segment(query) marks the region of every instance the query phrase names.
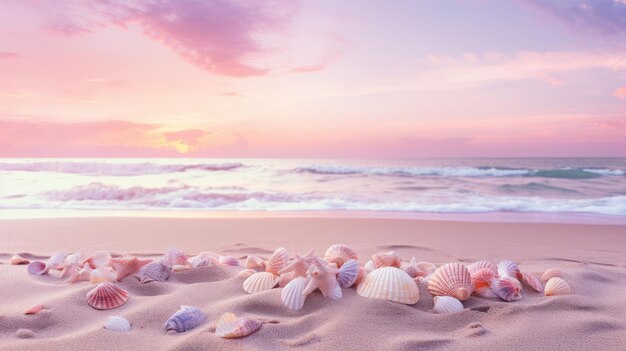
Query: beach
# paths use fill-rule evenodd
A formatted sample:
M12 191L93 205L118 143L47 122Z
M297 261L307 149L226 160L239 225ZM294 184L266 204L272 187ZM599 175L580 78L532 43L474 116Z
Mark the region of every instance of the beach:
M127 349L148 350L264 349L283 350L500 350L624 350L626 344L626 225L534 223L495 223L383 218L313 218L304 216L284 218L95 218L15 219L0 220L0 278L0 350L59 350L82 349L113 350ZM507 302L472 295L459 314L432 314L433 299L424 285L419 285L421 297L416 305L408 305L360 297L354 288L344 289L342 299L333 301L316 292L309 296L302 311L290 311L280 302L281 287L249 295L242 288L243 278L236 275L243 267L211 267L172 272L169 281L141 284L131 276L118 284L129 292L130 300L114 310L98 311L85 304L85 294L94 287L90 282L63 283L52 275L36 276L27 274L25 265L13 266L9 264L11 256L18 253L29 259L44 259L57 251L91 253L97 250L108 250L114 255L129 254L158 260L167 248L175 247L191 255L204 250L234 256L243 263L250 253L266 258L278 247L286 247L291 255L304 254L313 248L320 257L334 243L345 243L358 252L360 263L365 263L373 253L394 250L406 261L413 257L439 265L450 262L472 263L479 260L500 261L508 258L538 277L548 268L557 267L566 273L574 295L549 297L525 288L521 301ZM257 319L265 323L258 332L240 339L228 340L214 335L216 321L225 311ZM207 321L193 330L173 335L164 331L163 324L181 305L193 305L207 313ZM117 333L103 328L105 320L112 315L126 317L132 325L130 333ZM23 315L25 309L43 303L47 309L34 315Z

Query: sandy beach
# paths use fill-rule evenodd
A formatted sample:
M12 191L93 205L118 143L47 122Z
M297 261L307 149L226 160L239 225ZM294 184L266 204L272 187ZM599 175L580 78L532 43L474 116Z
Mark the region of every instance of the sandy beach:
M620 350L626 348L626 226L548 224L474 223L395 219L281 218L164 219L150 218L84 218L76 219L0 220L0 233L2 237L0 275L3 281L0 290L0 350L138 349L143 350L269 349L356 350L483 350L487 349L530 350ZM569 275L575 295L551 297L525 289L522 300L510 303L473 296L464 303L465 311L450 315L438 315L431 312L433 301L425 286L420 286L421 298L416 305L408 305L359 297L354 288L345 289L340 301L323 298L319 292L310 295L301 311L290 311L280 303L280 288L250 295L242 290L243 278L236 276L241 267L211 267L173 273L168 281L142 284L130 276L119 284L131 294L129 302L114 310L98 311L85 304L85 293L94 287L91 283L64 284L52 275L38 276L28 275L25 265L12 266L7 262L13 254L20 253L29 258L43 258L59 250L89 252L101 249L109 250L114 254L131 254L157 259L166 248L173 246L192 254L199 251L212 251L244 259L250 253L267 258L276 247L285 246L291 254L302 254L313 248L320 255L333 243L345 243L354 247L363 263L375 252L394 250L407 260L413 257L434 263L515 260L524 269L538 276L547 268L559 267ZM258 332L242 339L230 340L219 338L213 333L216 320L228 311L267 322ZM209 316L201 327L171 336L163 330L163 322L183 304L199 307ZM131 333L117 333L102 328L106 318L112 315L124 316L133 324ZM23 315L25 309L42 303L48 308L36 315Z

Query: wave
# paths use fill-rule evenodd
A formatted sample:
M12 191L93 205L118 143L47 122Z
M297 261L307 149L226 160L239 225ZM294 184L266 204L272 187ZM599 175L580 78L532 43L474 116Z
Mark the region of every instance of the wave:
M67 162L57 161L55 162L11 163L0 163L0 171L48 172L76 174L94 176L132 176L175 173L195 170L210 171L229 171L245 166L241 163L189 164L163 164L144 162L146 163L118 163L96 162Z

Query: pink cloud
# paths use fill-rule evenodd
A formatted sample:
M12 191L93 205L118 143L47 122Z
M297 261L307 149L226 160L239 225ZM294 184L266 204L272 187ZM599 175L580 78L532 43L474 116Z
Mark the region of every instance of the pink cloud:
M0 51L0 60L7 59L14 59L19 57L20 56L16 53L8 52L4 52Z
M621 100L625 100L626 98L626 86L623 86L618 88L613 92L613 96Z

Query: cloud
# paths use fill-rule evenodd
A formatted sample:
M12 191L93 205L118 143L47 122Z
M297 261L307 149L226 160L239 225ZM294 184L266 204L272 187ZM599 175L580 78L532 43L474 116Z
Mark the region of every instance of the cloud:
M14 59L19 57L20 56L16 53L8 52L4 52L0 51L0 60L9 59Z
M617 119L595 119L588 122L588 124L594 127L603 128L612 128L610 129L619 128L626 128L626 118L619 118Z
M626 100L626 86L623 86L618 88L613 92L613 96L621 100Z
M626 1L622 0L523 0L547 12L561 20L571 27L582 30L590 29L607 34L616 34L626 32Z

